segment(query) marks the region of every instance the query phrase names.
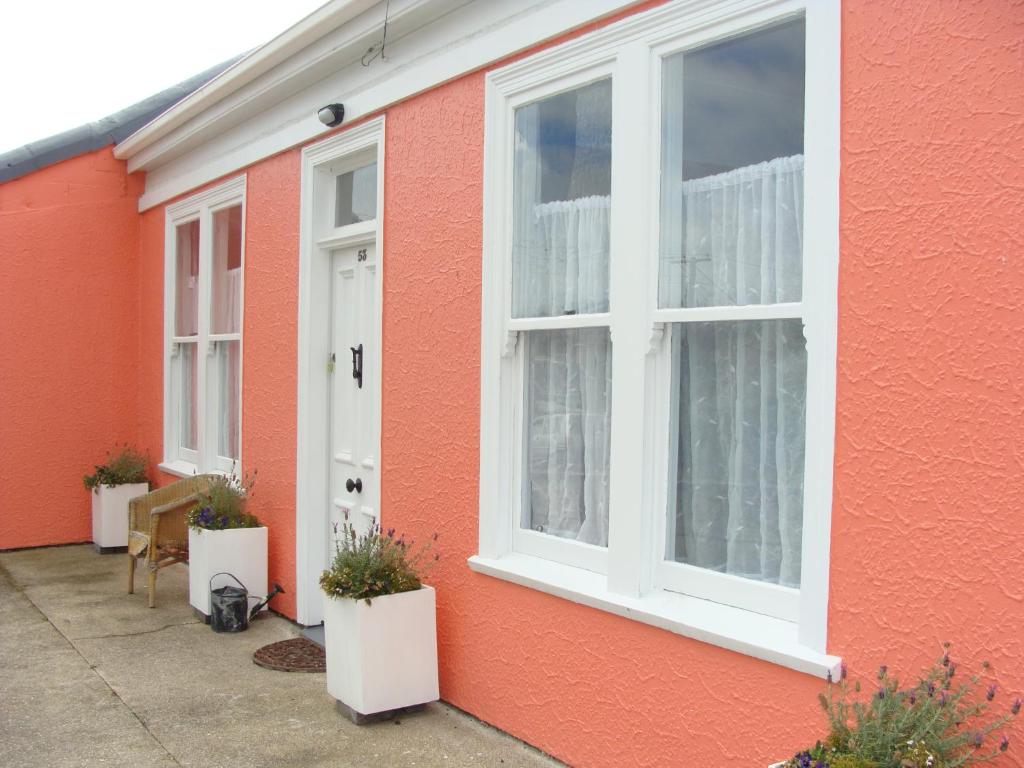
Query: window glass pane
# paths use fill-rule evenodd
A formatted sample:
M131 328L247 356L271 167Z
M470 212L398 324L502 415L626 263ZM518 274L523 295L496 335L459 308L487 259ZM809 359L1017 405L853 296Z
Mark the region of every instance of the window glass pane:
M199 233L201 229L198 220L176 226L175 259L175 336L195 336L198 332Z
M515 115L515 137L513 215L513 317L557 316L608 311L609 303L609 219L611 163L611 82L607 80L572 90L517 109Z
M211 329L212 333L240 333L240 317L242 262L242 209L240 205L216 211L213 216L213 248Z
M341 174L336 178L335 227L371 220L376 218L377 192L377 164L373 163L356 170Z
M607 547L608 526L611 377L611 344L608 328L538 331L526 333L525 407L523 527L561 537Z
M179 369L179 380L178 384L179 396L179 442L182 448L197 451L198 443L197 428L198 424L196 395L198 387L197 343L181 343L178 347Z
M668 541L667 559L740 576L797 588L800 584L805 439L806 350L800 319L676 324L672 333L673 378Z
M663 65L662 175L659 303L664 307L687 307L762 304L801 300L802 258L804 91L804 21L799 19L667 58Z
M240 375L240 343L236 341L217 341L216 346L216 360L215 364L218 392L218 410L216 426L217 433L218 455L235 460L239 459Z

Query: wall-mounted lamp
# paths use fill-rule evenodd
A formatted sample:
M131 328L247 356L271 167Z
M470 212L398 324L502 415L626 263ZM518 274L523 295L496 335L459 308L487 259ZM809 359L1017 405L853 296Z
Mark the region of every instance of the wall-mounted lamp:
M341 124L344 118L345 110L343 104L338 103L334 104L330 104L322 108L318 112L318 119L325 125L329 127L333 127Z

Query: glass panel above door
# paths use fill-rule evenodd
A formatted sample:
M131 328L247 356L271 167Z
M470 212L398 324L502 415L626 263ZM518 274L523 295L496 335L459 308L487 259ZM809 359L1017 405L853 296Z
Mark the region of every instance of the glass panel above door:
M377 214L377 165L375 162L363 167L336 176L335 227L339 227L375 219Z
M515 110L513 221L513 317L543 317L606 312L609 307L609 212L610 206L612 81L603 80L540 100Z
M782 303L801 301L803 218L805 24L801 18L669 57L663 63L662 126L662 170L659 305L663 307L700 307Z

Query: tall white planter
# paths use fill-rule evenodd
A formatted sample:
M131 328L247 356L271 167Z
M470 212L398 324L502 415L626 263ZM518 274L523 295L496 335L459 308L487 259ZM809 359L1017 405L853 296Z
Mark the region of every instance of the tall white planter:
M418 590L373 598L370 605L364 600L325 598L324 613L328 693L358 715L369 715L431 702L439 698L437 662L435 591L432 587L424 586Z
M192 607L208 617L210 613L210 599L211 579L216 573L227 572L236 577L246 588L251 596L262 598L268 594L267 560L268 556L268 529L264 527L215 530L189 530L189 596ZM226 576L218 576L213 582L213 588L236 584Z
M134 483L114 486L101 485L92 491L92 541L100 553L125 551L128 543L128 503L132 498L146 494L149 490L148 483Z

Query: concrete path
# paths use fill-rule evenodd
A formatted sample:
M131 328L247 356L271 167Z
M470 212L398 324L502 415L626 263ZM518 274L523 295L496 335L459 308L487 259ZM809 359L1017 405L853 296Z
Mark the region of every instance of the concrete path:
M157 609L147 609L142 570L133 596L125 594L127 568L125 555L96 555L89 545L0 553L0 767L88 768L94 766L241 768L416 766L553 767L556 763L511 738L443 704L430 705L426 711L359 728L340 716L325 689L324 674L270 672L251 663L252 652L264 644L299 635L297 627L278 617L266 615L241 634L216 634L193 617L187 600L187 572L182 565L163 570L158 580Z

